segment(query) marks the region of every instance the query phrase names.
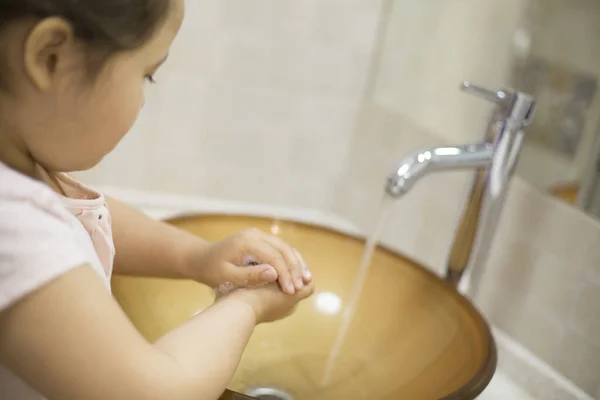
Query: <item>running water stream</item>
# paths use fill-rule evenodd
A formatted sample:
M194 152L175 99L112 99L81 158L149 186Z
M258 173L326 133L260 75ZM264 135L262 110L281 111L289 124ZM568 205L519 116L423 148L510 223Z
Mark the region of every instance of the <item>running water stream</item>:
M375 226L373 230L367 239L357 273L352 286L343 315L343 319L335 341L329 356L322 382L324 388L330 384L331 378L343 344L354 316L355 310L362 293L373 255L376 248L380 234L392 205L392 198L386 195L382 200L378 217Z

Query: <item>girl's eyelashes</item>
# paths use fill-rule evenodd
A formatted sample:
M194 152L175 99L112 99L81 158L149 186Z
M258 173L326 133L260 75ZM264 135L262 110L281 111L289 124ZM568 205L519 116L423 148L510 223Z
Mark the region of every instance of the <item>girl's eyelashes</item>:
M153 75L148 75L145 77L148 82L152 84L156 84L156 81Z

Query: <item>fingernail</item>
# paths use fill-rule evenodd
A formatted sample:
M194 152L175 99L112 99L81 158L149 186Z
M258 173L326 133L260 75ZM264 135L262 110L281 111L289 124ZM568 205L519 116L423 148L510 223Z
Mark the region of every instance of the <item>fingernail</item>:
M295 292L295 288L293 284L293 283L289 282L291 283L288 283L287 287L289 295L290 294L294 294Z
M304 277L307 279L312 279L312 273L307 269L305 269L303 273Z
M302 289L304 285L304 284L301 278L296 278L295 283L296 289Z
M270 267L266 269L261 273L261 278L265 281L273 281L277 278L277 274L276 270L272 267Z

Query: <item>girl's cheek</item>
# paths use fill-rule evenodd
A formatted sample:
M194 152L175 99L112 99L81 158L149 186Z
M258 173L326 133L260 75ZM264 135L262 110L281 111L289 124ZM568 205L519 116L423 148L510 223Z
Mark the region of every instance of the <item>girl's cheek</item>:
M138 88L130 86L126 94L120 100L121 105L119 110L115 110L120 114L121 123L126 134L131 128L137 119L140 112L144 104L145 100L144 92Z

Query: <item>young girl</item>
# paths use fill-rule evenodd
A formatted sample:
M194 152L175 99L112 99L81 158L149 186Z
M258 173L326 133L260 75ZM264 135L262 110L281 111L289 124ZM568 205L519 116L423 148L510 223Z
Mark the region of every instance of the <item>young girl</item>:
M166 58L168 49L183 20L183 0L1 0L0 5L0 399L23 400L38 399L79 400L202 400L217 399L230 380L256 324L282 319L313 291L311 276L298 253L281 240L251 229L214 244L153 220L72 180L63 173L91 168L115 147L132 125L144 101L143 88ZM221 296L213 306L154 343L148 343L134 328L109 293L111 273L193 279L214 287L231 282L242 288ZM254 261L261 265L241 267Z

